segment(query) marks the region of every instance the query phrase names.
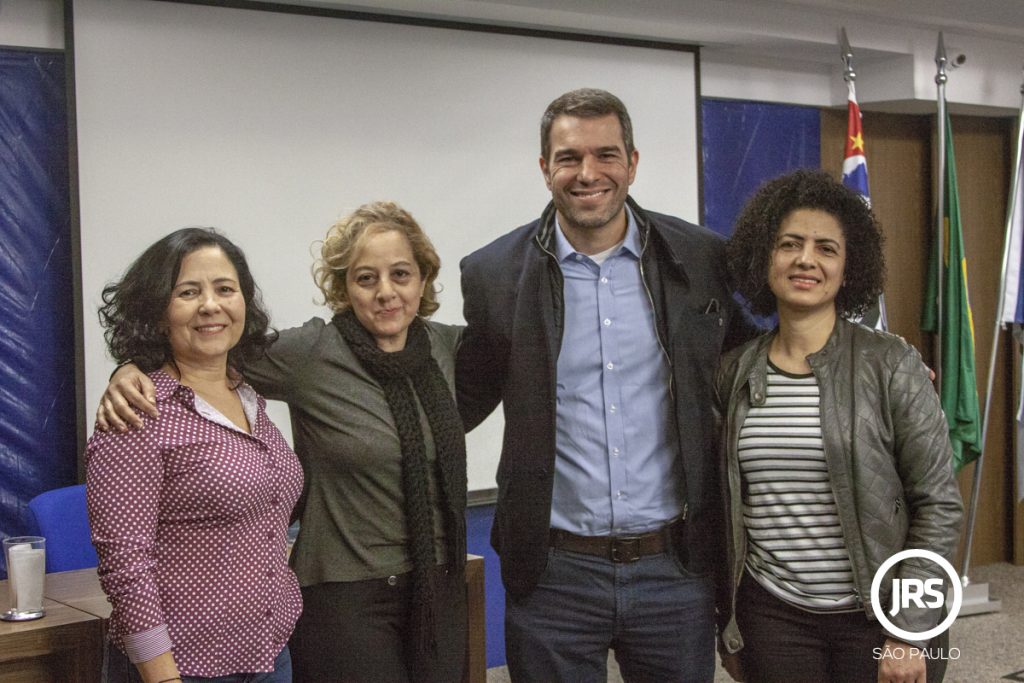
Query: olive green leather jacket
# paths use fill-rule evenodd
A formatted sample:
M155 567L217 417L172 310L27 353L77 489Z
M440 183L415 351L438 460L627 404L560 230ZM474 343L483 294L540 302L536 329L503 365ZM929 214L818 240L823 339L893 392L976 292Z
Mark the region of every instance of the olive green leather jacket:
M958 543L963 507L952 469L952 454L946 420L926 367L916 349L898 337L839 319L823 349L806 358L819 384L821 424L825 457L846 546L849 551L858 600L872 620L871 583L878 567L891 556L905 549L927 549L951 561ZM750 406L765 403L768 347L774 333L768 333L726 354L717 377L718 406L725 421L722 434L722 483L729 557L719 585L719 619L721 646L731 654L744 646L734 615L736 592L744 567L747 540L743 521L741 485L737 451L738 434ZM903 608L890 620L903 631L924 632L939 623L938 609ZM898 563L894 578L940 578L948 588L949 579L936 564L915 558ZM888 610L893 582L888 578L880 584L879 601Z

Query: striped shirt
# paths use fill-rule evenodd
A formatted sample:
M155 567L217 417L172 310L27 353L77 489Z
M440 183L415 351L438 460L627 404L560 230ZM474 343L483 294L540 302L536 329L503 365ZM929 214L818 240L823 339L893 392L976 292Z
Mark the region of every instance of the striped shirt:
M769 362L765 405L751 407L739 433L738 455L743 487L743 513L748 543L747 568L764 587L777 597L798 607L819 612L847 611L857 609L851 564L843 536L834 495L831 488L822 439L819 404L819 388L814 374L794 375L783 372Z

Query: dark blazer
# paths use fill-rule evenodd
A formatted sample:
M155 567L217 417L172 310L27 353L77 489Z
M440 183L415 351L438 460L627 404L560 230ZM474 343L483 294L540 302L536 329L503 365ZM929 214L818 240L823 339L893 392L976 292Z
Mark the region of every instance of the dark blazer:
M514 596L524 596L533 589L546 566L555 454L556 360L561 348L563 317L563 282L552 244L555 210L550 203L539 220L512 231L463 259L461 266L466 327L457 357L456 381L459 409L468 430L476 426L502 401L506 426L497 476L498 498L491 542L500 555L504 586ZM655 309L659 339L671 363L672 391L683 478L679 481L685 516L676 548L687 570L702 574L724 559L718 479L714 379L721 352L757 335L757 330L733 299L726 272L722 239L710 231L670 216L646 212L630 199L626 200L638 223L642 243L641 270Z

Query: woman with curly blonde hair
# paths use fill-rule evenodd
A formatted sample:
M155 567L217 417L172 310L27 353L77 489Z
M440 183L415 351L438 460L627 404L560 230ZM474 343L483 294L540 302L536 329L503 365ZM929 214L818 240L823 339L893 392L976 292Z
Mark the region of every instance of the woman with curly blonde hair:
M441 261L427 236L408 212L392 202L375 202L361 206L329 228L312 274L334 316L329 323L315 317L300 327L281 331L263 358L244 365L246 379L267 398L285 401L290 406L295 450L303 465L307 483L297 513L302 525L290 559L303 593L304 607L290 644L296 681L452 681L461 679L465 656L466 612L464 591L466 475L464 432L454 402L454 357L461 329L427 320L438 307L435 284ZM141 387L137 376L117 373L103 404L121 405ZM102 408L101 422L121 423L111 410Z

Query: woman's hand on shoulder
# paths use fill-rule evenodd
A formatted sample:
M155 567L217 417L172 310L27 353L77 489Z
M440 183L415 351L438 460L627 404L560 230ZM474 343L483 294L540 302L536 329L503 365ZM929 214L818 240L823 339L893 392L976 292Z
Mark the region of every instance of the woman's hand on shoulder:
M156 405L155 388L150 378L132 363L117 368L100 401L96 416L96 428L102 431L114 430L124 432L130 428L141 428L144 420L135 412L135 408L152 417L158 417L159 413Z

